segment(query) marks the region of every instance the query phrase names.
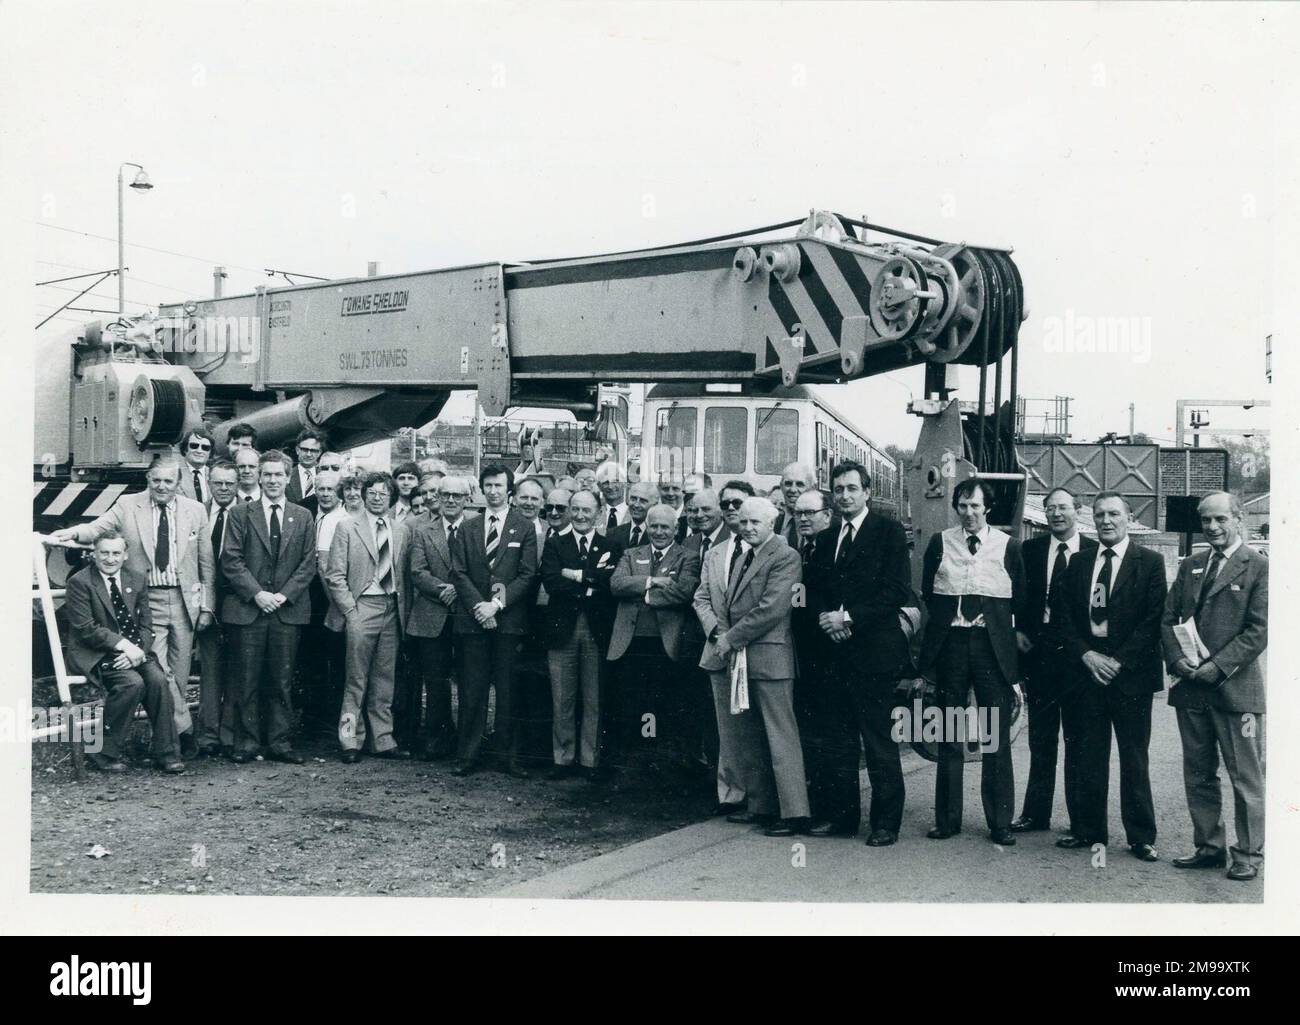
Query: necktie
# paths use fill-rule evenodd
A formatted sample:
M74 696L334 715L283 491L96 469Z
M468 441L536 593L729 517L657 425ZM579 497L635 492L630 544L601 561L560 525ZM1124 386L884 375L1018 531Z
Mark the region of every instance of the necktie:
M110 597L114 612L123 636L137 646L141 645L138 627L125 601L122 593L118 585L117 577L113 576L110 580ZM117 656L109 656L113 659Z
M810 538L802 542L801 546L803 563L807 567L812 557L814 543Z
M154 561L156 570L164 573L169 567L170 527L168 520L168 511L166 507L158 507L158 525L156 534L155 557Z
M1053 589L1056 588L1066 571L1068 564L1068 545L1061 541L1057 546L1057 551L1050 574L1044 607L1042 620L1044 624L1050 623L1050 599Z
M740 582L750 567L754 559L755 551L753 548L749 548L741 565L738 572L734 574L730 582L730 588L731 598L734 598L739 589Z
M588 538L584 536L579 539L579 553L581 561L585 564L588 554Z
M1198 597L1195 610L1195 618L1199 619L1204 605L1220 570L1222 564L1225 560L1221 553L1214 551L1211 556L1210 560Z
M729 585L734 584L736 577L735 568L743 552L745 546L738 538L734 544L728 567L728 575L727 580Z
M972 556L976 555L980 542L980 538L976 535L972 534L967 536L967 544L969 552Z
M613 531L618 525L618 519L616 509L611 508L607 522L607 531Z
M854 537L853 526L851 522L846 522L842 532L839 545L836 556L836 565L838 566L846 556L852 545Z
M488 563L492 563L499 544L499 534L497 526L497 516L492 514L489 518L489 525L486 539L485 550Z
M634 525L631 530L629 547L637 547L641 545L642 529L639 525Z
M203 502L205 499L202 483L202 475L198 468L194 468L192 472L193 474L194 491L196 500Z
M270 511L270 523L269 532L272 554L274 558L278 559L281 539L281 524L278 504L272 504Z
M306 480L306 486L304 490L303 497L310 497L314 492L314 476L315 472L313 468L305 468Z
M242 496L242 500L245 504L253 501L253 496L249 495Z
M1112 581L1112 561L1115 555L1113 548L1103 547L1101 551L1104 561L1090 599L1090 618L1093 623L1099 625L1107 623L1107 611L1110 589Z
M385 519L381 517L376 522L376 545L378 556L377 575L381 589L386 594L392 594L394 590L392 578L392 562L388 527Z
M982 613L982 595L961 595L959 599L959 615L968 622L974 622ZM969 552L972 556L976 555L981 541L978 536L968 534L966 539Z
M651 572L651 576L657 575L658 570L662 555L662 551L657 549L652 549Z
M214 551L214 559L219 561L223 544L226 508L221 506L217 514L212 535Z
M711 545L711 536L707 533L703 533L701 536L701 541L700 552L701 564Z

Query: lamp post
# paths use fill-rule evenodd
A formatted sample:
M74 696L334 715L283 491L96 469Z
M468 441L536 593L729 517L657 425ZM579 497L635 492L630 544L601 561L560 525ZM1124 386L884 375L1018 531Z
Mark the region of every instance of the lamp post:
M118 281L118 307L119 319L125 318L124 280L124 205L123 200L124 168L133 166L138 172L129 186L135 190L146 191L154 188L141 164L130 162L124 162L119 166L118 179L118 267L117 271Z

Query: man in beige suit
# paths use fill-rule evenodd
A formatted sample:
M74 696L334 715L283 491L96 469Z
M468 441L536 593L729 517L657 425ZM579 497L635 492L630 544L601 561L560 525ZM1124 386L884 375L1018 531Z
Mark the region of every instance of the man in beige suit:
M213 621L215 570L206 512L200 503L178 494L181 466L174 452L157 456L146 473L147 491L122 497L110 510L91 523L56 531L55 538L88 544L112 530L127 540L127 568L145 579L148 587L153 635L152 650L166 672L173 699L173 714L180 737L182 758L192 758L198 751L186 691L188 683L195 632L207 629Z
M1229 848L1232 863L1226 877L1236 881L1254 880L1264 857L1264 747L1269 561L1242 540L1242 508L1237 496L1222 491L1203 497L1197 508L1210 551L1186 557L1168 594L1162 624L1162 640L1166 665L1178 681L1170 691L1169 704L1175 708L1183 747L1185 788L1194 830L1195 853L1172 861L1177 869L1224 868L1228 861L1218 766L1221 753L1234 796L1236 844ZM1195 661L1185 656L1173 627L1191 621L1209 654Z
M409 594L405 553L406 529L396 521L390 508L394 486L388 473L370 472L362 479L364 510L338 524L331 545L325 584L332 602L325 625L334 631L346 633L346 678L338 728L342 762L355 764L368 735L371 752L380 758L410 758L410 752L399 747L394 739L392 710L399 639L405 625Z
M793 706L795 657L791 627L794 594L801 579L801 558L773 529L778 510L765 498L748 498L739 507L739 532L726 543L712 547L704 560L700 584L695 593L694 608L706 638L700 666L710 672L720 740L720 761L738 766L748 800L748 810L727 815L728 821L766 826L766 835L791 836L806 828L809 811L804 764ZM749 708L738 707L732 686L733 656L745 655ZM764 738L771 758L764 758Z

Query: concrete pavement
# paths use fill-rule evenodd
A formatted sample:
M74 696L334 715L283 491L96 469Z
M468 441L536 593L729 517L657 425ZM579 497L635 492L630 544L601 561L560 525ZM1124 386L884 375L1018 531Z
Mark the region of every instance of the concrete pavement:
M1110 847L1102 856L1089 851L1064 851L1053 845L1066 823L1059 764L1054 831L1020 834L1016 846L1001 848L990 843L980 804L978 764L966 766L963 834L942 842L924 837L933 820L934 767L908 751L904 763L908 799L898 845L881 849L867 848L861 839L767 838L756 830L713 819L650 839L500 891L496 896L538 899L554 898L846 902L1105 902L1246 903L1263 901L1264 874L1252 883L1231 882L1219 870L1179 871L1169 859L1192 851L1191 824L1186 810L1181 771L1181 746L1174 714L1163 693L1156 696L1151 747L1151 771L1161 862L1146 864L1129 855L1119 815L1117 754L1112 753ZM1022 798L1028 765L1027 739L1023 731L1013 747L1018 802ZM1226 814L1231 815L1232 797L1223 773ZM864 771L863 794L869 794Z

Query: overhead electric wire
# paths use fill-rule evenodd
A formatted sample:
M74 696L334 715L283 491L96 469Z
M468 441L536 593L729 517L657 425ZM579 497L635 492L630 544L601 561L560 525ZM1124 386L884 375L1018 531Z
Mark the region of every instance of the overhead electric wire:
M201 257L139 243L125 242L125 247L148 250L211 265L218 265L259 274L265 273L265 268L254 268L236 264L228 261L216 260ZM39 226L83 236L116 243L116 238L78 230L60 225L56 225L41 221L34 221Z

